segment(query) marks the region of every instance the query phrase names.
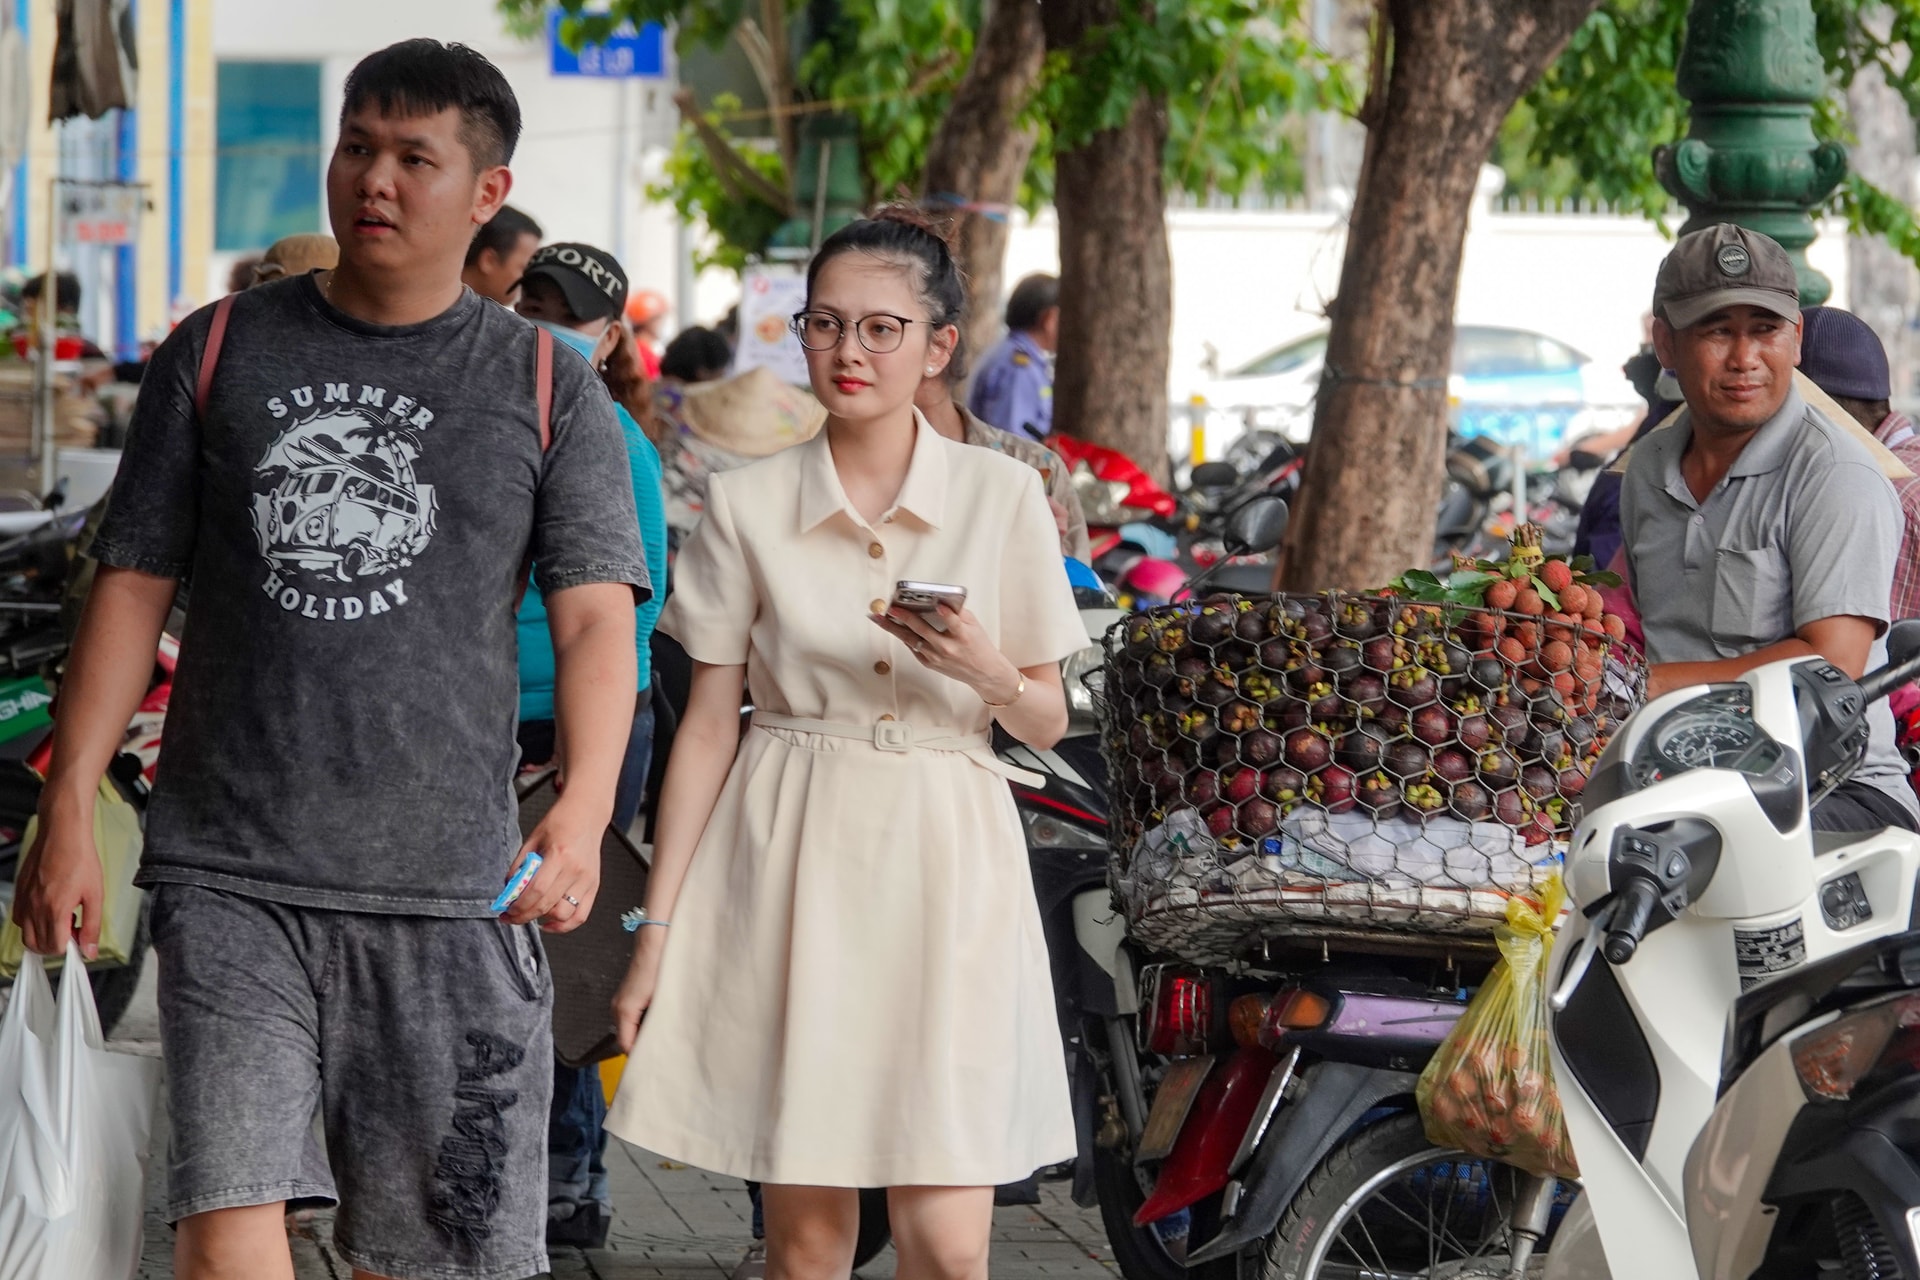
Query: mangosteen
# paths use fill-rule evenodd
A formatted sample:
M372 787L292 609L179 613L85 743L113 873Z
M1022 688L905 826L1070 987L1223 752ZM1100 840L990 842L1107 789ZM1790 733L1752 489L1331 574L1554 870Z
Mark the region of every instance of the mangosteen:
M1477 768L1483 777L1502 783L1511 783L1519 777L1520 767L1515 756L1510 750L1500 747L1491 747L1480 755Z
M1163 653L1176 654L1185 649L1189 639L1186 623L1178 618L1169 618L1162 623L1157 634L1157 646Z
M1346 697L1357 707L1362 715L1376 714L1386 702L1386 680L1380 675L1365 670L1351 677L1345 688Z
M1192 806L1204 810L1219 801L1219 777L1213 770L1197 769L1187 775L1183 789L1184 798Z
M1387 745L1382 754L1382 765L1385 771L1402 780L1424 777L1430 769L1432 757L1429 749L1423 744L1407 738L1398 738Z
M1188 654L1177 658L1174 663L1175 681L1174 688L1186 697L1192 697L1201 682L1205 681L1212 672L1212 668L1205 658L1195 654Z
M1270 613L1265 608L1249 608L1238 615L1234 629L1236 636L1242 641L1257 645L1273 634Z
M1565 729L1551 725L1542 726L1535 724L1536 737L1532 747L1533 752L1546 766L1558 768L1562 760L1569 755Z
M1506 665L1496 658L1483 657L1473 660L1468 669L1469 682L1481 690L1489 693L1498 692L1505 688L1507 677Z
M1330 684L1323 682L1311 687L1307 692L1309 703L1308 713L1311 721L1315 723L1344 719L1347 714L1347 704Z
M1280 811L1274 803L1261 797L1256 796L1239 803L1236 812L1236 824L1241 834L1256 841L1274 834L1278 831Z
M1494 797L1494 814L1500 822L1516 828L1528 825L1532 816L1532 803L1525 793L1516 787L1497 791Z
M1446 747L1434 753L1431 766L1433 774L1442 781L1451 784L1467 783L1473 776L1476 767L1473 757L1459 747Z
M1179 717L1177 724L1180 735L1197 747L1214 738L1218 732L1218 726L1211 712L1203 708L1197 708Z
M1259 768L1269 767L1281 758L1283 743L1280 735L1264 728L1257 728L1242 735L1239 748L1239 759L1247 764Z
M1437 701L1440 695L1439 683L1432 675L1417 667L1397 670L1388 681L1388 697L1408 709L1421 707Z
M1532 716L1536 721L1545 721L1562 725L1572 718L1565 696L1551 684L1544 684L1530 696L1529 709Z
M1219 788L1220 798L1228 803L1237 804L1258 794L1263 780L1259 770L1249 767L1229 768L1220 775Z
M1130 726L1128 731L1127 750L1132 757L1139 758L1148 755L1155 745L1152 726L1148 721L1143 720Z
M1339 640L1329 645L1321 654L1321 665L1337 681L1343 680L1362 669L1362 656L1360 646L1350 640Z
M1555 832L1555 825L1550 817L1544 813L1536 813L1528 823L1522 827L1523 839L1526 846L1535 846L1547 843L1553 839Z
M1477 752L1486 746L1491 737L1491 727L1485 714L1474 713L1460 716L1455 734L1460 744L1470 751Z
M1412 820L1419 821L1444 809L1448 803L1447 798L1440 789L1430 784L1416 783L1406 787L1403 800L1406 816Z
M1157 803L1169 802L1181 793L1183 780L1182 773L1160 757L1151 757L1142 762L1140 772L1142 779L1151 789Z
M1307 704L1290 695L1268 707L1267 725L1283 733L1306 726L1311 723L1308 714Z
M1399 784L1382 773L1377 772L1361 778L1355 792L1355 798L1361 806L1383 815L1391 813L1401 802L1401 789Z
M1294 644L1289 640L1282 637L1264 641L1258 648L1258 662L1270 675L1286 671L1296 652Z
M1431 746L1441 746L1453 740L1457 731L1457 723L1452 713L1444 705L1430 704L1414 712L1411 718L1411 727L1414 737Z
M1592 722L1586 718L1576 717L1567 723L1565 730L1569 742L1577 754L1584 754L1592 747L1598 736L1598 731Z
M1258 668L1241 674L1237 681L1239 691L1244 698L1264 706L1275 701L1283 695L1283 686L1274 678Z
M1576 800L1583 794L1588 778L1588 770L1582 763L1575 763L1560 771L1557 784L1559 794L1569 800Z
M1163 690L1172 686L1176 679L1176 667L1172 658L1156 651L1146 656L1140 666L1140 676L1149 686Z
M1283 806L1289 806L1305 796L1307 792L1307 783L1304 775L1297 770L1287 766L1282 765L1266 771L1261 790L1263 796Z
M1492 796L1482 784L1468 781L1457 784L1452 788L1449 805L1451 812L1456 816L1470 822L1482 821L1491 814L1493 806Z
M1390 700L1380 706L1376 717L1379 723L1395 735L1404 735L1410 730L1410 713L1406 708Z
M1365 641L1379 635L1383 628L1383 611L1373 602L1356 598L1350 598L1343 602L1336 611L1334 619L1334 628L1337 633L1356 641Z
M1310 647L1319 648L1325 645L1333 636L1333 630L1329 618L1314 605L1299 619L1295 633L1297 638L1305 640Z
M1308 783L1308 796L1330 814L1340 814L1352 811L1355 806L1356 779L1352 772L1340 765L1331 765L1314 776Z
M1197 683L1194 695L1199 702L1205 705L1220 707L1233 700L1238 692L1235 678L1230 671L1223 668L1214 668L1205 679Z
M1330 761L1332 754L1332 744L1327 735L1314 728L1300 728L1288 734L1284 744L1284 759L1288 765L1304 773L1311 774L1325 767Z
M1210 646L1224 641L1234 633L1237 616L1234 612L1215 606L1206 606L1188 625L1189 636L1195 644Z
M1525 767L1520 774L1521 788L1535 801L1543 801L1557 794L1558 786L1558 775L1554 770L1543 765L1533 764Z
M1380 765L1387 747L1395 737L1375 721L1368 720L1361 722L1343 736L1339 744L1338 759L1341 764L1360 773L1377 769Z
M1533 743L1535 734L1525 709L1512 703L1493 707L1487 716L1499 730L1502 742L1510 749L1517 752L1527 751Z
M1218 805L1204 811L1204 817L1209 831L1217 840L1230 841L1236 836L1236 813L1233 807L1225 805Z
M1231 701L1221 707L1218 719L1221 728L1228 733L1235 734L1249 733L1261 727L1262 719L1259 707L1244 701Z
M1361 650L1364 665L1375 672L1388 673L1397 669L1403 662L1404 653L1401 645L1391 636L1380 636L1363 643Z

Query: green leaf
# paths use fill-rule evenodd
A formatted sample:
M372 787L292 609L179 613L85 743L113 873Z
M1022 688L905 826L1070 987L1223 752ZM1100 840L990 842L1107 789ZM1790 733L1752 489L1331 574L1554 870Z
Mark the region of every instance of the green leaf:
M1615 588L1622 587L1624 579L1619 575L1609 571L1595 571L1579 576L1578 580L1582 585Z
M1460 569L1450 574L1446 581L1448 586L1455 591L1466 591L1471 593L1474 601L1483 596L1486 587L1493 582L1499 580L1499 575L1492 573L1475 570Z
M1402 581L1411 586L1441 587L1441 580L1433 572L1423 569L1416 569L1407 571L1402 577Z
M1560 609L1560 602L1557 595L1548 587L1537 574L1530 577L1531 584L1551 610L1556 610Z
M1577 575L1594 572L1598 568L1596 559L1590 555L1581 555L1572 558L1569 563L1571 568Z

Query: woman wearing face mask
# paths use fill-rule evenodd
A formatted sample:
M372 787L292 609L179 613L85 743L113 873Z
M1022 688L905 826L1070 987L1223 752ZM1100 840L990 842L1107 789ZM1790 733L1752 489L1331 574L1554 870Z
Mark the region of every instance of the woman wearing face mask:
M900 1276L914 1280L985 1280L994 1187L1071 1156L1075 1142L1041 925L1006 769L988 749L991 724L1036 747L1051 746L1067 727L1058 661L1085 645L1039 474L1008 456L944 439L913 406L916 390L948 362L965 288L945 242L912 210L888 211L836 231L815 254L796 328L827 423L813 440L710 478L705 517L681 553L675 590L661 621L697 664L656 821L655 855L632 963L613 1009L623 1044L639 1039L608 1125L651 1151L764 1184L769 1278L839 1280L849 1273L858 1228L857 1187L887 1187ZM965 587L965 603L932 619L889 605L900 579ZM756 711L743 739L738 718L744 686Z
M606 383L625 435L642 540L651 580L660 585L653 600L635 611L640 687L627 752L616 794L613 822L624 830L636 817L650 763L653 728L650 687L650 643L667 579L666 528L659 457L625 405L645 402L646 390L631 337L619 318L627 290L625 274L613 256L583 244L554 244L536 250L520 283L516 310L587 360ZM550 1131L549 1245L597 1248L605 1244L612 1213L603 1156L605 1106L597 1066L576 1070L557 1063ZM529 583L518 617L521 680L519 740L524 764L553 763L556 738L554 720L554 660L545 607L539 591Z

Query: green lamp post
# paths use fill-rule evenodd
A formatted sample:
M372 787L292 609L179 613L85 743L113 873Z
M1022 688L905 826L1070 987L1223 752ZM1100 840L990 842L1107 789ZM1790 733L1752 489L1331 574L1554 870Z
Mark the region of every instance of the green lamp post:
M1847 171L1847 153L1837 142L1817 142L1812 130L1812 104L1823 94L1825 77L1810 0L1693 0L1677 71L1677 91L1692 105L1687 137L1656 149L1654 166L1661 182L1691 213L1681 234L1720 222L1735 222L1769 235L1784 246L1797 267L1802 305L1819 305L1830 296L1831 283L1806 263L1805 250L1817 234L1809 211L1832 193Z

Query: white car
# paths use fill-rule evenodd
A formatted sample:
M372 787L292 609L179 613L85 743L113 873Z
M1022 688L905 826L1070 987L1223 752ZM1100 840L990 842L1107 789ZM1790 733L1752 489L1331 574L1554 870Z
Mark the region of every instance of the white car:
M1455 429L1465 436L1489 435L1509 444L1524 444L1535 457L1549 456L1570 439L1630 423L1644 404L1619 369L1602 364L1557 339L1527 330L1465 324L1456 329L1449 393ZM1206 458L1256 461L1281 437L1298 445L1311 434L1315 394L1323 371L1328 334L1321 330L1286 343L1198 390L1195 399L1205 404L1176 409L1170 432L1170 453L1178 460L1191 456L1192 412L1204 412Z

